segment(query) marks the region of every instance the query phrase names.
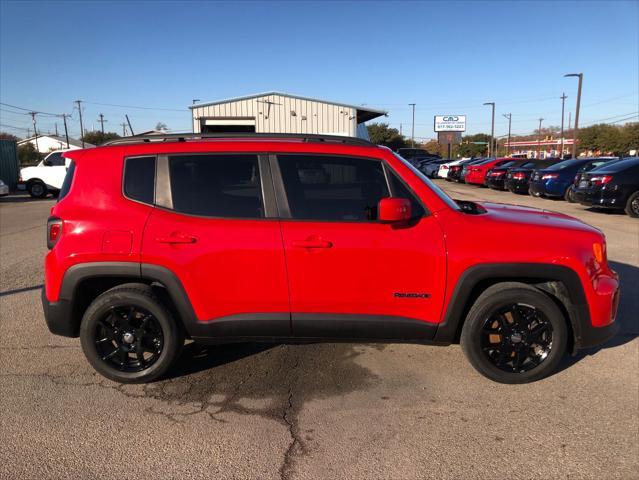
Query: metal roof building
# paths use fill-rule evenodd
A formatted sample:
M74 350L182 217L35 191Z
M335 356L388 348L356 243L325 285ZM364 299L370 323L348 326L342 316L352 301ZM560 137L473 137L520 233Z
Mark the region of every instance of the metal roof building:
M367 138L364 122L386 115L385 111L324 100L287 94L279 92L269 92L207 103L197 104L191 106L194 133L228 133L235 132L328 134Z

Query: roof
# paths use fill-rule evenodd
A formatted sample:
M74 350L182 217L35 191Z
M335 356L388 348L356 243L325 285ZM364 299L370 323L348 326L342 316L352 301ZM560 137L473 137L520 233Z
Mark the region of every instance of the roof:
M233 102L268 96L275 95L298 99L334 105L356 109L358 122L361 123L381 116L385 116L389 113L387 111L360 106L342 103L343 102L335 102L328 100L289 94L289 93L274 91L259 93L238 97L191 105L188 107L192 110L197 108Z
M67 143L66 137L58 135L50 134L38 134L37 138L42 138L46 137L65 144ZM70 137L69 140L69 144L77 147L82 148L82 144L81 140L77 140ZM18 146L19 145L36 140L36 136L31 136L33 137L26 138L17 142ZM89 148L96 146L85 141L84 148Z

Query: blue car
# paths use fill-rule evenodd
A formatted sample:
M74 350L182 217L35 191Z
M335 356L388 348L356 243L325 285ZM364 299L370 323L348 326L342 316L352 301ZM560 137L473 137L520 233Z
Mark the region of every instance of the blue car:
M585 158L571 159L560 162L544 169L537 170L532 174L529 185L529 191L532 196L543 197L551 197L569 199L576 173L583 173L598 167L606 163L618 159L615 157L599 157L597 158Z

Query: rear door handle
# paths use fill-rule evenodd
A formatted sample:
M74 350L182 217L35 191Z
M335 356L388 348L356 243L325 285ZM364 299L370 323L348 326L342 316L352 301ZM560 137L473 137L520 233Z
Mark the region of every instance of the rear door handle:
M333 246L332 242L323 240L304 240L300 241L293 241L291 245L295 248L330 248Z
M170 244L192 244L197 242L197 238L193 236L185 235L179 234L181 235L173 235L166 237L157 237L155 241L159 243Z

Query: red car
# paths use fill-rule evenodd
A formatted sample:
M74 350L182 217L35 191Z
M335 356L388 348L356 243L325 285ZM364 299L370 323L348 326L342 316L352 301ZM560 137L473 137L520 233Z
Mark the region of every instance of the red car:
M388 149L356 138L246 134L242 138L199 134L123 138L103 147L65 152L72 161L48 223L43 304L47 327L55 334L79 338L87 359L98 372L119 382L147 382L164 375L178 358L185 339L209 343L258 341L299 343L324 341L405 342L443 345L460 342L471 364L486 377L508 384L538 380L554 371L564 354L608 340L617 330L618 277L607 264L605 238L599 230L569 216L528 208L452 200L417 169Z
M468 169L465 178L465 183L485 186L486 175L491 168L500 166L514 160L511 158L490 158L481 163L468 166Z

